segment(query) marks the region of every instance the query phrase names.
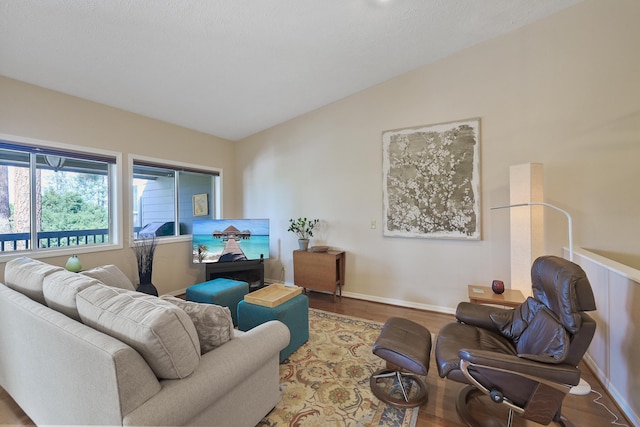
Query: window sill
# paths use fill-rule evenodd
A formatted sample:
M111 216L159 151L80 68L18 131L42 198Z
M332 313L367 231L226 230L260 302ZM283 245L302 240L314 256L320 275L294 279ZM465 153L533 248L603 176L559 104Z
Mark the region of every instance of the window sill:
M192 234L187 234L189 235L173 236L169 237L169 236L156 237L156 245L161 245L166 244L186 242L192 242ZM130 247L134 247L134 241L146 240L142 238L132 239L129 241L131 242Z
M5 252L0 255L0 262L5 263L13 259L21 257L26 257L34 259L52 258L57 257L83 254L88 253L102 252L122 249L124 247L120 244L105 244L103 245L94 245L72 246L62 249L42 249L34 251L17 251Z

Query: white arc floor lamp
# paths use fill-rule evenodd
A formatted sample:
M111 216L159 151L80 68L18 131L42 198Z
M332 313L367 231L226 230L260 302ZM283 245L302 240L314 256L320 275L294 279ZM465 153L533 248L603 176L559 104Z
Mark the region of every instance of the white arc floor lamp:
M524 203L520 203L510 205L500 206L490 208L491 210L504 209L527 206L543 206L551 208L558 211L562 213L566 216L568 223L568 230L569 252L569 260L573 262L573 245L572 218L570 214L566 211L554 205L548 203L542 202L528 202Z

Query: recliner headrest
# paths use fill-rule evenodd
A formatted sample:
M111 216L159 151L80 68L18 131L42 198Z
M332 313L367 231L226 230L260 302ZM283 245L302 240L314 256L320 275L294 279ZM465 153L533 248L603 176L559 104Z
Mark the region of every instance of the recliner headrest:
M580 266L563 258L555 256L542 256L534 261L531 272L534 298L543 303L550 309L559 316L561 322L569 332L574 333L580 328L582 321L580 312L596 310L594 295L586 274Z

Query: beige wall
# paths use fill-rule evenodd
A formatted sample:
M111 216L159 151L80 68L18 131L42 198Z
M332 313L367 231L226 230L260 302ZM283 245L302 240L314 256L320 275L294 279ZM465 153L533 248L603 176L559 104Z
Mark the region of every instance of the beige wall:
M516 32L479 45L236 143L1 77L0 133L117 151L171 159L224 169L224 216L270 217L272 237L271 258L267 263L266 277L293 282L292 253L298 242L286 229L289 217L314 216L325 221L314 242L347 250L347 292L356 296L449 311L466 296L466 284L509 278L509 214L505 211L489 211L489 207L508 202L509 165L531 162L544 163L546 200L573 213L575 244L636 267L640 266L640 202L636 173L640 152L640 58L638 51L640 4L636 0L587 1ZM382 131L480 116L481 120L482 241L462 241L382 237ZM189 263L187 242L159 246L154 281L162 293L181 289L204 278L203 272ZM122 250L81 255L85 267L115 262L135 281L135 258L127 244ZM567 239L564 218L547 212L547 252L559 254ZM129 195L125 192L123 212L129 212ZM66 257L48 258L49 262L63 264ZM125 231L129 228L129 215L124 215ZM377 221L377 229L370 229L371 220ZM125 169L125 188L129 180Z
M125 164L130 153L223 169L224 214L232 217L236 191L230 172L235 160L233 144L225 140L116 109L9 79L0 76L0 133L86 147L94 147L122 153ZM153 282L162 294L182 288L204 280L204 267L191 265L191 245L187 242L158 245L154 265ZM124 249L94 253L80 253L80 259L85 268L112 263L117 265L137 284L137 270L134 254L129 246L129 241L125 232ZM130 199L128 166L123 169L123 194L124 230L130 230ZM63 266L68 256L48 258L44 261ZM0 263L0 274L4 274L4 263Z
M271 217L272 256L267 269L268 277L281 278L284 265L286 281L293 282L292 253L297 244L295 237L286 231L289 218L303 216L320 217L327 225L314 242L347 250L346 292L368 298L453 309L458 301L465 299L467 283L488 284L494 278L509 280L509 211L489 211L489 207L509 203L509 165L531 162L544 163L546 201L573 213L575 245L604 252L616 260L640 267L640 202L637 171L640 158L640 25L640 2L633 0L587 1L516 32L479 45L241 141L238 147L238 185L244 190L238 208L245 216ZM382 237L382 162L381 133L385 130L471 118L481 117L482 241L454 241ZM559 255L566 242L566 218L552 211L547 213L546 252ZM377 221L378 229L370 229L371 220Z

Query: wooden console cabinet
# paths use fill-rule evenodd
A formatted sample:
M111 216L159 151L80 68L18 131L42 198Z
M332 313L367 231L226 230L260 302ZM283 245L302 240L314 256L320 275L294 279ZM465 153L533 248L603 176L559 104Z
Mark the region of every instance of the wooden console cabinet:
M344 284L345 262L345 251L339 251L315 252L310 251L294 250L293 255L294 277L294 283L306 290L308 289L331 292L335 303L336 291L341 298L341 291Z

